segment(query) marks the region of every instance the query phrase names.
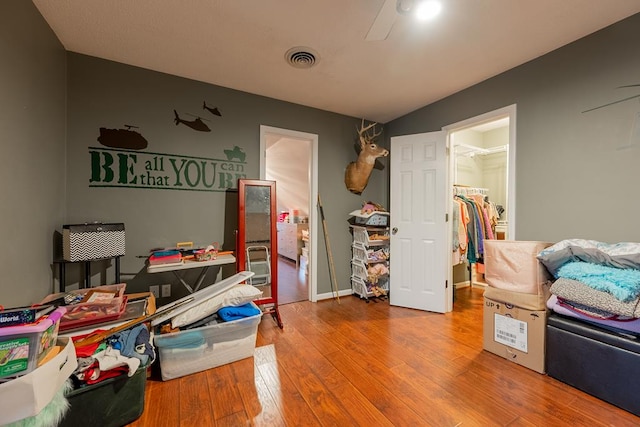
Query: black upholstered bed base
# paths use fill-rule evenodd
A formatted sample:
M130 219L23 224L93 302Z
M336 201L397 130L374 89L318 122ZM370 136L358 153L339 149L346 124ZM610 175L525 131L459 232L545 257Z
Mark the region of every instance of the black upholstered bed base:
M640 416L640 339L632 335L616 332L553 313L549 316L547 324L546 359L547 374L554 378L639 416Z

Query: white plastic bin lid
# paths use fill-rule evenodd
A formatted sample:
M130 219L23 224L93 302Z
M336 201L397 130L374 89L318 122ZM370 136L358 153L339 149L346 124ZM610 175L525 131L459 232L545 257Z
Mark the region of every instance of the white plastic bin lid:
M190 309L228 290L252 277L256 273L249 271L242 271L236 274L204 288L194 293L184 297L171 303L158 308L158 310L164 310L181 303L191 298L194 300L189 302L154 319L151 323L153 327L167 320L185 312Z

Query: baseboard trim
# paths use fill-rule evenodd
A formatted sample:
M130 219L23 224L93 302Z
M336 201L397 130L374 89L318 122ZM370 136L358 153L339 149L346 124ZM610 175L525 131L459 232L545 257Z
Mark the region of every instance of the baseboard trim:
M336 297L336 295L333 291L328 293L318 294L317 297L317 301L329 299L332 299ZM352 289L348 289L346 290L342 290L338 291L338 295L339 297L348 296L353 294L353 290Z
M470 286L470 282L468 281L464 281L466 282L459 282L454 284L454 289L468 288ZM484 288L488 285L486 283L478 282L474 282L472 287L480 287Z

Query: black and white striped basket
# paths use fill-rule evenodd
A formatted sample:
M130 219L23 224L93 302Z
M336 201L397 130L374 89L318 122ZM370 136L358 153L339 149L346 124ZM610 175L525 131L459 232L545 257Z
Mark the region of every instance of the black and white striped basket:
M63 256L64 260L73 262L116 257L125 255L125 229L123 223L87 223L83 224L75 224L63 225Z

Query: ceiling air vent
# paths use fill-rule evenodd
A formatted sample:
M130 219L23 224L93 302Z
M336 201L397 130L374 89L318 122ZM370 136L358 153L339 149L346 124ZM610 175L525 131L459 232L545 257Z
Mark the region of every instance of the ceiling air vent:
M292 66L296 68L310 68L314 66L318 60L317 54L314 50L307 47L294 47L286 52L285 57L286 61Z

